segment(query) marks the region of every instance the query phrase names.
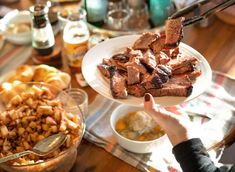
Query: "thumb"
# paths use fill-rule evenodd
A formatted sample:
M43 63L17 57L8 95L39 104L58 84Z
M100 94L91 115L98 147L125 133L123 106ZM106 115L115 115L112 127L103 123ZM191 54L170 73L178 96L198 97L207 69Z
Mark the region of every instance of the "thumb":
M144 99L144 108L145 112L147 112L157 123L161 125L165 125L165 124L169 118L175 118L175 114L171 112L166 110L165 108L161 108L156 106L155 103L154 99L152 95L148 93L146 93Z
M151 112L149 113L156 111L155 107L154 109L155 106L155 102L152 95L148 93L146 93L144 97L144 108L146 112Z
M162 116L159 111L160 109L156 107L154 99L152 95L148 93L146 93L144 99L144 108L147 113L154 119L155 119L158 123L160 119L161 120L160 118L162 118Z

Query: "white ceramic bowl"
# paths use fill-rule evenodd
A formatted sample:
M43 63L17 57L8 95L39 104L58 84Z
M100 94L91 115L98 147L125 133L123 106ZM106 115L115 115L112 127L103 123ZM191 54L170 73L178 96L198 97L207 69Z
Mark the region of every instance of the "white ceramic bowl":
M167 138L166 134L159 138L154 140L148 141L136 141L128 139L120 135L115 129L115 125L117 121L128 113L130 112L139 111L143 111L143 107L137 107L124 105L120 105L112 112L110 120L110 123L113 133L117 140L120 145L125 149L132 152L137 153L149 153L153 151L156 148L163 144L164 144L167 139Z
M32 40L31 35L31 29L28 31L20 33L13 33L8 31L7 28L10 24L23 23L31 23L31 17L29 12L27 11L21 11L15 10L11 12L10 12L3 18L4 24L5 25L4 34L7 40L12 43L20 45L25 44L29 44L31 41Z

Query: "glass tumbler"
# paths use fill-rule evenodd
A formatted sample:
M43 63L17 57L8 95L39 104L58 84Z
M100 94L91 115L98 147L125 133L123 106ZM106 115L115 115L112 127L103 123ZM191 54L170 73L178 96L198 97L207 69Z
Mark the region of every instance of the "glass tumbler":
M80 109L82 113L84 118L85 118L85 120L88 115L88 97L87 93L83 90L78 88L70 88L64 91L68 94L68 95L72 97L75 102Z

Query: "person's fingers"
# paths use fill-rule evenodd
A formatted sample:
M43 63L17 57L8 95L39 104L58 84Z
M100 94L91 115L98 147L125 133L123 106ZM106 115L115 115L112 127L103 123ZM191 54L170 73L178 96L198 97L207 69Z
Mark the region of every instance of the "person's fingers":
M186 117L188 117L187 113L179 106L171 106L169 107L165 107L166 110L175 114L178 115Z
M159 124L160 121L160 123L164 122L164 124L166 119L170 114L170 112L167 112L164 108L160 108L156 107L155 102L151 94L147 93L146 92L144 99L145 99L144 104L144 108L147 113L155 119Z
M174 106L168 106L170 107L165 107L166 110L174 113L178 115L180 115L182 113L182 109L178 108L180 107Z
M147 93L146 93L144 97L144 107L147 112L154 112L157 110L153 107L155 107L155 102L151 94Z

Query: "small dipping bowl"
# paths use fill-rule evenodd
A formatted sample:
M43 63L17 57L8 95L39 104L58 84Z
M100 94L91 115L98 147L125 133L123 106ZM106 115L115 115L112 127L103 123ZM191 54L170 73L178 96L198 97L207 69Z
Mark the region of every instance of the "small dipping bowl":
M149 153L151 152L158 147L159 147L165 143L167 139L167 138L166 134L156 139L148 141L137 141L128 139L121 135L116 131L115 126L118 120L122 118L127 114L131 112L143 111L144 110L143 107L136 107L124 105L120 105L115 109L111 115L110 122L110 126L111 124L112 131L118 142L123 148L131 152L138 153Z
M127 10L123 9L115 9L117 10L112 10L108 12L106 21L107 25L110 29L121 30L125 30L127 21L128 20L129 14Z

